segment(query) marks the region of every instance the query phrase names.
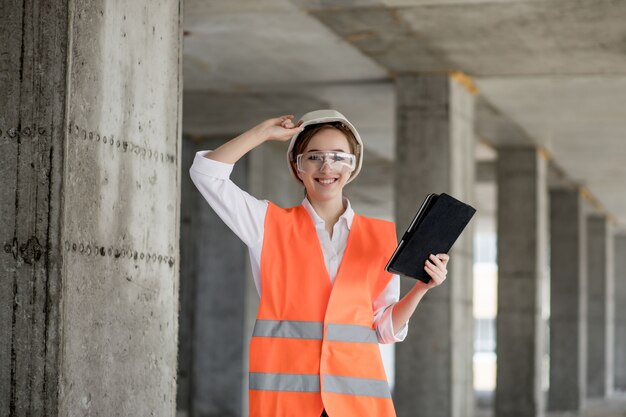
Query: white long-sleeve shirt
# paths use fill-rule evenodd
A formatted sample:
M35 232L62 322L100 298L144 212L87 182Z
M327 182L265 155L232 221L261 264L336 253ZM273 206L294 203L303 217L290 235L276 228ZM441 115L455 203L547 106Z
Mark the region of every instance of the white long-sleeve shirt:
M264 232L264 223L269 201L257 199L240 188L229 179L234 165L203 157L208 151L198 151L195 156L190 172L191 179L206 200L216 213L224 222L244 243L248 248L254 282L260 297L261 291L260 263ZM325 263L331 282L333 284L344 253L350 228L354 217L354 212L347 198L343 197L345 210L333 227L332 239L326 230L324 221L315 211L309 201L305 198L302 204L313 220L323 253ZM374 324L380 343L393 343L405 340L408 329L406 324L394 335L392 320L393 305L399 300L400 290L400 280L398 275L394 275L387 286L373 302Z

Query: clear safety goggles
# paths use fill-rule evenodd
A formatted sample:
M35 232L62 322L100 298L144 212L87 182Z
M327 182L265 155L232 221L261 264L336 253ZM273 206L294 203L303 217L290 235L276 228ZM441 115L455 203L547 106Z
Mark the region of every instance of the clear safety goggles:
M298 170L308 173L320 172L326 164L330 170L337 173L352 172L356 167L356 156L353 154L343 152L331 151L313 151L297 155L296 161Z

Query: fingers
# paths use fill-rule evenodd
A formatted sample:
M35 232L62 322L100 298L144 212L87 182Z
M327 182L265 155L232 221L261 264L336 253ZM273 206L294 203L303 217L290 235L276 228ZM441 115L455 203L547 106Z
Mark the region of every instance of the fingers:
M449 260L449 256L446 254L437 254L436 256L431 254L426 262L424 268L427 272L433 279L436 285L440 284L445 280L447 273L446 266Z
M294 117L294 116L290 115L288 116L284 116L278 119L278 124L282 127L286 129L295 129L299 128L299 127L302 122L302 121L298 122L296 126L291 119Z
M438 257L443 260L447 262L450 258L448 254L442 253L441 254L437 254L437 258Z
M270 119L273 125L279 126L285 129L292 130L291 135L295 134L304 129L299 127L303 124L302 120L298 121L296 125L293 122L294 115L283 115L273 119Z
M429 257L435 265L436 265L445 273L447 273L446 266L448 260L447 259L443 261L442 261L440 257L445 255L449 259L448 255L442 254L440 254L436 256L431 254Z
M424 268L428 274L432 278L436 285L438 285L442 283L445 279L445 275L442 271L429 261L426 261L425 267Z
M281 125L282 130L274 133L274 137L278 140L285 141L290 139L295 135L299 133L304 129L300 127L285 126Z

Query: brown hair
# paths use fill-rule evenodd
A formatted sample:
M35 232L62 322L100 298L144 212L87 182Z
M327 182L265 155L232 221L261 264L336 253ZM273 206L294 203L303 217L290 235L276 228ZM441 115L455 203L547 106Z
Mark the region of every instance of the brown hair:
M324 129L333 128L338 130L344 134L348 141L352 153L356 155L356 159L358 164L361 150L357 140L351 129L341 122L337 121L338 122L331 122L308 125L304 129L297 137L291 152L290 159L290 164L294 173L298 173L296 159L297 155L303 153L313 136ZM298 181L302 182L298 177Z

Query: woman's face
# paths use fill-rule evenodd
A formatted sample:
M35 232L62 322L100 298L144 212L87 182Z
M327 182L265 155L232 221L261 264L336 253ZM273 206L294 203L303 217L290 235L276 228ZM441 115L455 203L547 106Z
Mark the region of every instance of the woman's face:
M328 164L323 164L321 168L314 172L305 172L299 171L298 175L307 190L307 194L311 200L324 201L331 200L335 198L341 198L342 194L342 190L352 173L347 171L339 172L333 171ZM309 142L303 153L313 151L339 151L348 153L352 153L348 140L342 132L334 128L325 128L314 135Z

